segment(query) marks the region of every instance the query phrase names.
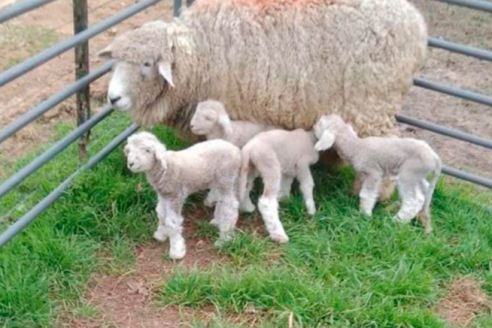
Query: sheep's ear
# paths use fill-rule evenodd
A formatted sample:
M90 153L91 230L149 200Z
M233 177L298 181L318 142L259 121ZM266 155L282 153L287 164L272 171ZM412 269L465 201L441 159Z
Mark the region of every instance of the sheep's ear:
M160 61L158 64L158 69L161 76L174 88L175 86L173 83L173 81L171 63L167 61Z
M223 115L219 115L218 122L223 128L226 135L230 135L232 132L232 127L230 119L228 115L222 114Z
M318 151L322 151L328 149L332 147L335 141L335 135L328 131L324 131L321 137L315 145L315 149Z
M99 52L98 51L97 55L99 58L108 59L112 59L112 46L110 45L108 46Z

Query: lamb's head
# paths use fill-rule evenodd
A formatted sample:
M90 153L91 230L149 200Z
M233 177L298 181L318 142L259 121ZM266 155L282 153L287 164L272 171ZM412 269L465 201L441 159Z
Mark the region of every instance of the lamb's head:
M357 137L356 133L352 126L344 121L340 116L335 114L325 115L320 118L314 126L313 129L315 135L318 140L315 146L316 151L320 151L325 150L331 148L335 142L337 135L344 132L348 132L350 136Z
M166 148L153 134L146 132L140 132L128 138L127 144L124 148L124 152L127 159L127 167L133 172L146 172L152 169L157 162L157 160L164 170L166 169L166 163L165 158Z
M221 102L212 100L208 100L199 103L196 108L195 113L191 120L190 125L191 130L194 134L199 135L208 135L213 131L218 128L222 128L226 135L232 133L232 128L230 119L225 107Z
M118 37L107 47L97 54L102 58L116 60L108 91L108 100L117 110L124 111L134 108L140 110L152 105L160 95L174 87L172 75L172 66L173 60L171 39L168 34L169 24L158 21L145 24L139 28L127 32Z

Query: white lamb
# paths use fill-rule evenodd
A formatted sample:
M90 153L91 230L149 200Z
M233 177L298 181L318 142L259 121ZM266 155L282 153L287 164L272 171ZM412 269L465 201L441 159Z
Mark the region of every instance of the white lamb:
M220 139L228 141L241 148L256 135L262 132L274 129L278 129L278 127L268 125L260 123L256 123L244 121L231 121L228 113L223 103L213 100L208 100L199 103L193 116L190 123L191 131L195 134L205 136L207 140ZM239 206L243 211L250 212L254 211L254 206L248 194ZM205 206L212 206L216 200L216 196L213 189L208 195L205 201Z
M308 213L313 216L316 210L313 195L314 182L310 170L310 166L316 163L320 157L314 147L316 138L313 132L308 132L302 129L297 129L292 131L280 130L273 130L260 133L248 142L242 149L242 164L239 182L240 188L240 199L244 199L251 192L252 181L258 174L262 177L264 188L258 203L259 210L271 239L280 243L286 243L289 239L279 219L278 208L278 199L290 192L290 188L294 179L298 179Z
M420 220L424 226L424 232L429 234L432 230L430 212L430 205L435 187L441 172L441 160L428 144L423 141L409 138L387 137L389 138L376 137L359 138L351 125L347 124L340 116L332 114L321 117L315 125L314 130L316 136L319 140L315 146L318 151L325 150L333 146L340 155L344 159L352 165L361 179L362 185L359 195L360 199L360 208L366 215L370 216L377 200L380 186L383 177L396 177L397 184L402 204L399 211L395 217L396 222L408 223L418 215ZM433 175L429 183L426 179L429 174Z
M183 236L183 223L184 219L181 213L184 202L190 194L212 188L216 191L218 198L212 223L217 225L220 232L218 244L232 237L238 216L238 202L236 196L236 182L241 164L241 154L239 149L230 143L222 140L205 141L181 151L167 151L165 146L152 134L147 132L141 132L130 137L124 149L129 169L133 172L145 172L149 182L158 194L158 204L156 209L159 220L158 228L154 234L154 238L160 241L170 240L169 256L173 259L180 259L185 256L186 248Z

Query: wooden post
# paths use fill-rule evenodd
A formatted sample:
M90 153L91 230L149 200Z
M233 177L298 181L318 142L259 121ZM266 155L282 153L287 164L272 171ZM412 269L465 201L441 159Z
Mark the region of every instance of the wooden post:
M75 76L77 80L81 78L89 73L89 43L86 41L75 48ZM74 32L76 34L88 28L88 4L87 0L73 0L73 10ZM77 114L77 125L80 125L90 118L91 113L90 108L90 87L88 86L76 94ZM87 145L89 141L90 131L89 131L83 136L82 136L78 144L79 148L79 160L84 161L87 157Z

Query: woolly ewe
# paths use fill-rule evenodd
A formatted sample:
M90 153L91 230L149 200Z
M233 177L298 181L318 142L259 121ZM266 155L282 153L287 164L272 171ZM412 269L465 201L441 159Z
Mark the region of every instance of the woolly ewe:
M320 157L314 147L316 139L313 133L299 128L293 131L275 130L260 133L248 142L242 149L242 161L241 172L239 181L240 189L239 196L241 200L251 192L252 181L258 174L262 177L264 188L258 203L258 207L268 232L272 240L281 243L288 242L288 238L280 221L278 211L278 199L288 195L293 180L297 178L309 214L313 216L316 210L313 195L314 182L310 170L310 166L316 163Z
M380 185L384 176L395 176L402 204L394 220L404 223L408 223L420 213L419 218L424 226L424 232L429 234L432 230L430 212L430 206L433 193L441 172L441 161L439 157L427 143L416 139L391 137L385 138L377 137L359 138L353 128L337 115L329 115L321 117L314 127L315 136L320 140L316 143L316 149L320 151L325 150L333 146L341 156L354 167L361 179L362 186L359 194L361 210L368 216L372 216L372 211L377 199ZM432 177L430 183L426 179L430 173Z
M353 124L362 135L382 135L394 132L395 121L394 116L412 83L412 77L420 68L426 55L427 37L426 25L420 13L406 0L198 0L170 23L154 22L119 36L99 55L117 60L108 92L109 101L118 109L127 110L136 123L146 125L166 124L175 127L182 132L189 132L189 123L197 103L211 98L224 102L232 120L240 120L280 126L286 129L304 128L309 130L324 112L337 113Z
M158 204L156 209L159 220L158 230L154 233L154 238L161 241L170 240L169 256L173 259L180 259L185 256L186 248L183 236L183 224L182 207L189 194L212 188L216 191L218 198L215 210L213 222L218 226L220 232L218 244L232 237L238 215L238 202L236 196L236 181L241 163L241 154L239 149L230 143L220 140L202 142L182 151L167 151L164 145L159 142L155 136L147 132L141 132L130 137L124 149L127 158L128 168L133 172L145 172L149 182L158 194Z

